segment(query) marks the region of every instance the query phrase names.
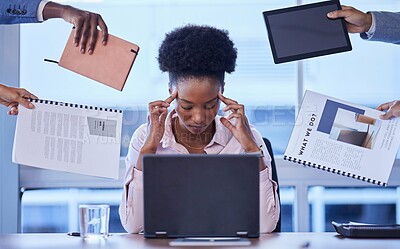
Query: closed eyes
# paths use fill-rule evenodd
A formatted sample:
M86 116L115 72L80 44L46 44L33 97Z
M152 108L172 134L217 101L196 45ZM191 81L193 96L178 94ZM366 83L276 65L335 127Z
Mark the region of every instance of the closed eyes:
M204 108L208 110L213 109L216 105L216 103L212 104L210 104L204 105ZM186 106L180 105L182 109L186 110L190 110L194 107L192 106Z

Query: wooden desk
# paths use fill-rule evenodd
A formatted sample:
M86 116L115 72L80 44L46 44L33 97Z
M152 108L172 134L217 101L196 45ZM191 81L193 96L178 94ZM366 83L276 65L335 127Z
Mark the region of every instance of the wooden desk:
M153 248L185 248L183 247L170 247L167 243L171 240L163 239L145 239L142 235L124 234L116 234L105 240L84 240L79 237L73 237L62 234L0 234L0 248L3 249L93 249L130 249ZM273 234L262 235L259 239L251 239L252 246L242 246L241 248L287 249L359 249L375 249L379 248L390 249L396 249L400 248L400 239L351 239L342 237L334 233L277 233ZM307 242L309 247L302 247ZM204 247L207 248L218 248L216 247ZM217 247L220 248L231 248L229 247Z

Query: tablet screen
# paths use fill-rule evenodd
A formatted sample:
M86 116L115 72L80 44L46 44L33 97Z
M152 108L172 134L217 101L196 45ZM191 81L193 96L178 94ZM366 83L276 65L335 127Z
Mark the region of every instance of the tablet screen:
M270 43L275 63L279 63L292 61L347 51L352 50L350 41L345 24L343 19L332 20L327 17L327 13L336 10L340 9L340 3L337 1L327 1L317 3L298 6L294 7L263 12L267 28Z

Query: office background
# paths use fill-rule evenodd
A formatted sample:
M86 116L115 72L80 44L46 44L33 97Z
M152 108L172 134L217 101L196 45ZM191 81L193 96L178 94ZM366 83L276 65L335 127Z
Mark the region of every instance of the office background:
M397 161L387 188L374 187L358 181L287 163L281 159L294 124L295 115L305 89L311 90L371 107L387 101L400 98L400 73L397 68L400 58L400 48L396 45L364 41L357 35L350 35L354 51L296 62L274 65L261 11L292 6L317 1L273 0L190 0L85 0L81 1L57 1L102 14L108 25L110 33L131 41L141 46L141 50L122 93L43 61L44 58L58 60L61 54L72 26L60 20L54 20L39 24L0 26L0 82L26 88L41 98L76 103L117 108L124 110L123 135L121 150L121 179L125 168L123 161L131 135L138 126L146 120L147 102L167 97L167 75L160 73L156 59L159 45L167 32L174 28L188 23L209 25L228 30L238 49L237 71L226 77L226 95L246 105L247 115L263 136L271 140L277 161L281 190L283 231L332 231L330 221L360 221L365 222L400 223L400 187L400 173ZM0 139L0 232L65 232L77 229L77 204L82 203L108 203L112 205L111 232L123 231L119 221L117 210L121 194L122 182L16 166L11 163L11 154L15 117L7 117L5 108L0 107ZM395 0L342 0L341 4L354 6L363 11L374 10L400 11L400 2Z

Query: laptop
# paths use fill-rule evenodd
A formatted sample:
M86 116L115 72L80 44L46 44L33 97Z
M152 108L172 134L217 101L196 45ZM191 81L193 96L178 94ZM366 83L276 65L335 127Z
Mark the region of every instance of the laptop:
M190 155L145 155L143 159L144 213L144 237L149 238L174 238L197 237L232 237L255 238L259 237L259 155L218 155L192 154Z

